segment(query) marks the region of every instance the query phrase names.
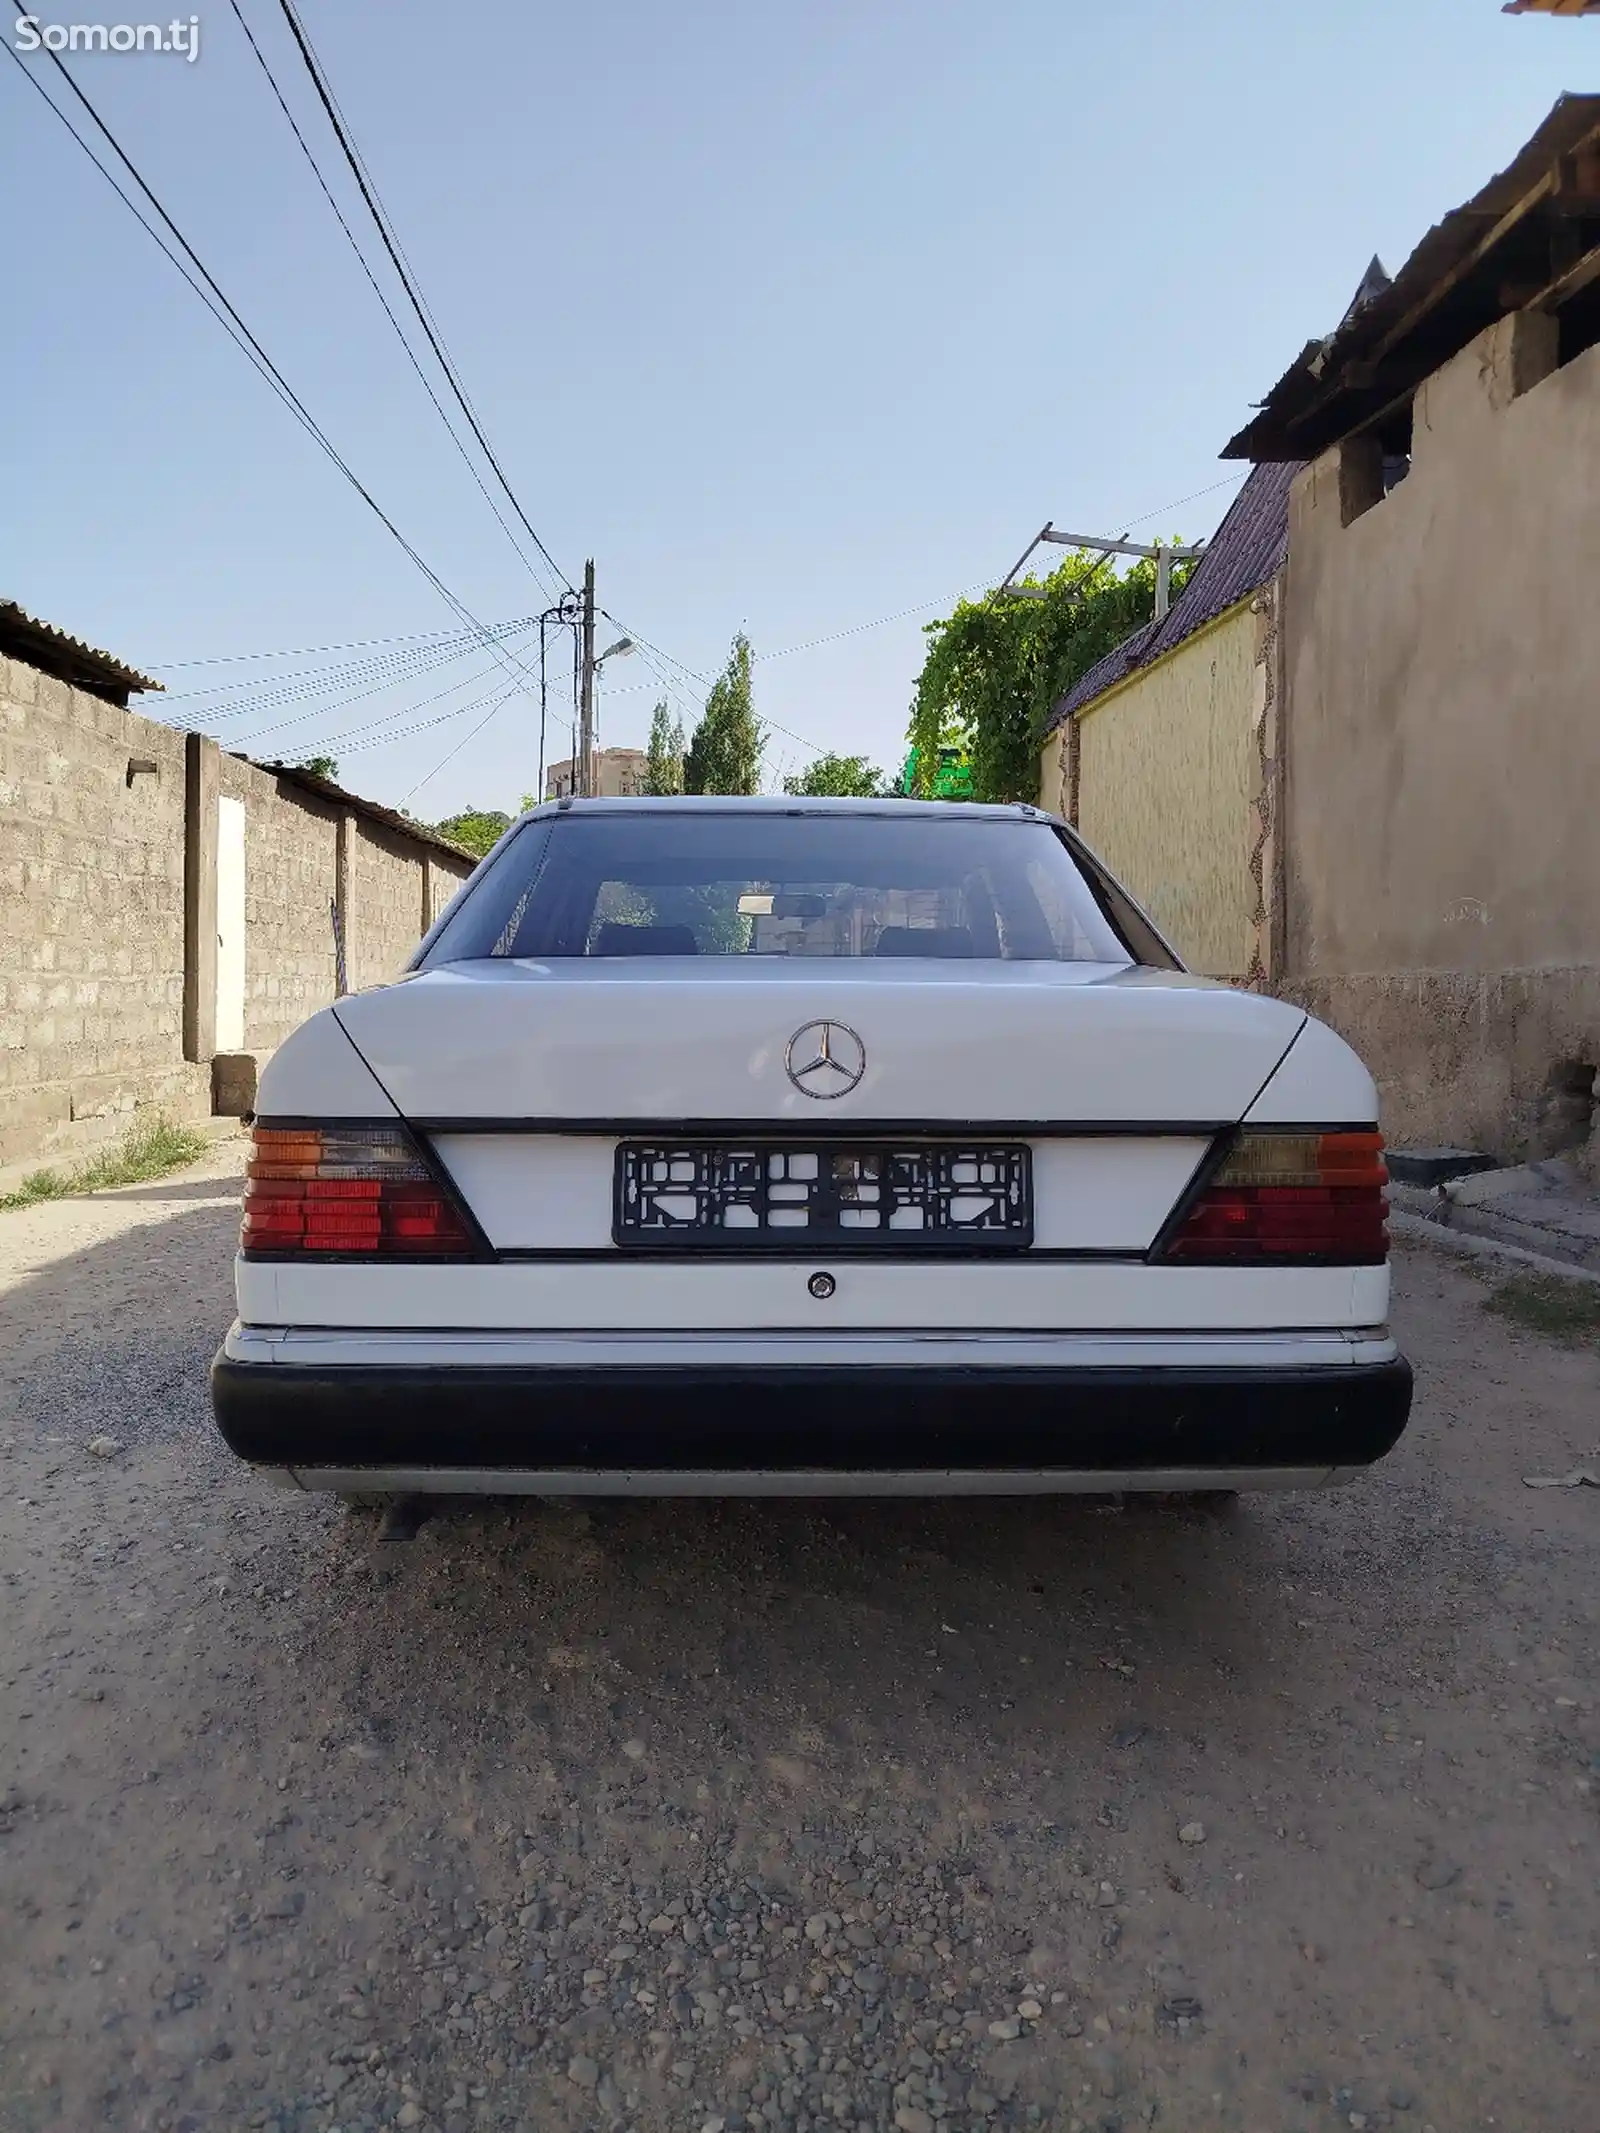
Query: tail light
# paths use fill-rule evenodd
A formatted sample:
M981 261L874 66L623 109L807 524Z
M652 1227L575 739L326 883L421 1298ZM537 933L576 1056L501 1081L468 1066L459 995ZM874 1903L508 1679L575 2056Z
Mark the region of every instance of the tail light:
M1165 1260L1186 1263L1326 1264L1355 1265L1382 1263L1388 1253L1386 1172L1381 1134L1375 1131L1306 1133L1245 1131L1190 1207L1162 1253Z
M248 1162L241 1244L245 1257L292 1256L434 1259L476 1257L474 1240L454 1201L403 1128L383 1126L331 1125L316 1127L254 1127Z

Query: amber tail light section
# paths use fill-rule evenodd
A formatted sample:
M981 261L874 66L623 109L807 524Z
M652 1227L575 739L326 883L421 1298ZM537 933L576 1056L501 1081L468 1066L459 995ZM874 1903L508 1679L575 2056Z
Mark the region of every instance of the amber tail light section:
M1351 1265L1379 1264L1388 1256L1386 1172L1381 1134L1375 1131L1293 1132L1244 1132L1185 1214L1161 1255L1168 1262Z
M245 1257L433 1259L476 1257L475 1241L454 1201L404 1128L332 1124L317 1127L255 1126L248 1160L241 1245Z

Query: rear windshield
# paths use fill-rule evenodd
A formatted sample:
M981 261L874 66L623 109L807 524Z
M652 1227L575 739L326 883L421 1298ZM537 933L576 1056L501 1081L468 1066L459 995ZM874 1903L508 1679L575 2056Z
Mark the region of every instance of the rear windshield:
M419 967L486 958L799 957L1127 963L1137 960L1111 893L1087 876L1064 841L1047 822L999 818L713 812L688 809L555 816L526 824L474 881L419 960Z

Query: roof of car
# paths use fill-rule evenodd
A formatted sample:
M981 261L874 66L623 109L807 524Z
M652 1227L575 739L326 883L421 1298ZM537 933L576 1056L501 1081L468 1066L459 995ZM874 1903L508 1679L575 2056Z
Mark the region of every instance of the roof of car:
M562 814L600 815L687 811L728 814L881 816L897 820L913 815L944 821L950 819L1049 820L1045 812L1026 803L984 803L895 797L873 798L800 797L781 795L724 796L660 796L656 797L568 799L540 803L523 820Z

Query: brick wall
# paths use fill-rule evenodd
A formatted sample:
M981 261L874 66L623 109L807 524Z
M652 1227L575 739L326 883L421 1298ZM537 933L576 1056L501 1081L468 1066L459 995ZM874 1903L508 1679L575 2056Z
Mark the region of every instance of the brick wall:
M353 989L393 977L424 930L424 911L438 911L470 871L470 862L363 814L359 807L201 744L187 752L186 736L10 659L0 659L0 1168L74 1155L122 1130L140 1105L192 1119L211 1112L211 967L199 950L190 988L203 999L185 1058L185 905L204 869L205 850L185 853L189 780L215 778L194 813L215 881L216 797L241 802L245 819L245 1049L263 1060L297 1025L336 996L331 904L339 890L343 841L348 984ZM129 762L156 766L129 778Z
M15 660L0 658L0 1165L115 1135L138 1102L155 1103L185 1117L209 1110L209 1071L183 1060L185 742L183 735L117 708ZM157 769L129 777L129 761L152 761Z

